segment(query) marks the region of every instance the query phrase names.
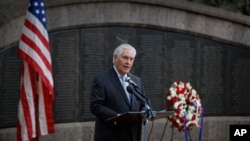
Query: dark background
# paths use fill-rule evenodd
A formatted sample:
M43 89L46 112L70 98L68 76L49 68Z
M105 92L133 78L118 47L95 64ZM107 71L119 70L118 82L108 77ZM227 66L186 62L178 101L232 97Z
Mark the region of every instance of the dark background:
M201 102L205 112L205 116L250 116L250 102L247 102L250 98L249 92L250 88L250 51L242 48L199 37L166 31L147 28L131 27L110 27L104 27L82 28L72 29L50 33L50 43L52 51L52 58L55 94L54 109L55 123L87 121L93 120L94 116L89 112L89 101L90 89L93 77L99 72L113 66L112 61L113 49L121 43L126 42L134 46L137 50L137 54L132 72L141 77L144 84L146 95L150 100L153 110L162 110L166 108L165 103L166 93L173 82L179 80L190 83L197 91L201 99ZM21 61L16 52L19 43L16 43L0 50L0 128L11 127L16 126L20 81L20 71Z

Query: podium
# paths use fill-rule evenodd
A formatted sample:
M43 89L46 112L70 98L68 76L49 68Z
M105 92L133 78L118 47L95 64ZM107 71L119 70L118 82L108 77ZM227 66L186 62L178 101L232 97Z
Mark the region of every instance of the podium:
M146 134L146 126L147 120L152 121L163 118L167 118L167 116L174 114L174 111L168 111L165 110L161 111L151 111L153 116L154 117L147 117L147 112L143 111L140 111L136 112L132 111L121 114L114 117L112 117L106 120L107 123L110 124L116 125L117 124L123 124L135 122L142 122L144 126L144 138L143 136L144 141L147 141ZM142 137L141 135L139 140L141 140L141 136Z
M108 119L105 121L109 123L113 123L115 124L119 122L120 123L135 122L143 120L141 119L146 119L146 118L151 121L163 118L165 118L170 115L174 114L174 111L167 111L163 110L165 111L152 111L153 115L155 116L151 118L147 118L146 115L145 117L146 113L145 111L133 112L132 111L130 112L124 113Z

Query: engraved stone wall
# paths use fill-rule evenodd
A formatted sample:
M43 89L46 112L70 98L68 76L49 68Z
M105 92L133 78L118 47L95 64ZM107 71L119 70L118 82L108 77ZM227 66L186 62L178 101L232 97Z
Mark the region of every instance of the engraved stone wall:
M249 116L250 114L248 98L250 98L248 94L250 90L250 51L237 47L194 36L160 30L136 27L97 27L95 28L85 28L68 30L55 32L50 34L50 41L52 52L52 58L55 93L54 111L56 123L92 120L95 117L89 112L90 89L93 78L99 72L113 66L112 63L112 56L114 48L122 42L127 42L133 45L137 50L137 54L132 72L141 77L143 81L145 89L145 95L150 99L153 110L160 110L165 109L165 94L172 83L179 80L189 82L198 92L202 101L206 116ZM0 127L16 126L17 105L19 94L20 72L20 65L21 61L16 53L17 45L1 50L0 70L0 99L1 103L0 110L1 114Z

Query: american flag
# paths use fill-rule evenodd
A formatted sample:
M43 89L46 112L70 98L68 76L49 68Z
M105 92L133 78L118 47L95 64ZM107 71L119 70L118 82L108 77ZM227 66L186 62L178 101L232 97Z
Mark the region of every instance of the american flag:
M23 61L22 66L21 79L20 98L18 108L18 110L17 141L25 141L36 140L40 136L56 132L55 131L52 106L54 97L52 72L50 50L48 35L46 26L45 9L43 0L30 0L29 6L27 10L18 50L18 54Z

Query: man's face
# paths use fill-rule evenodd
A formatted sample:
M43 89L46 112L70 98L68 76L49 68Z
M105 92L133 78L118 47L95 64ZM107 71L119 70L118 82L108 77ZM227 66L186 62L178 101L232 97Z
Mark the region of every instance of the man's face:
M127 49L125 48L119 56L115 55L113 56L114 62L114 64L118 72L122 75L124 75L128 73L128 71L129 73L131 69L134 61L134 53L131 49Z

